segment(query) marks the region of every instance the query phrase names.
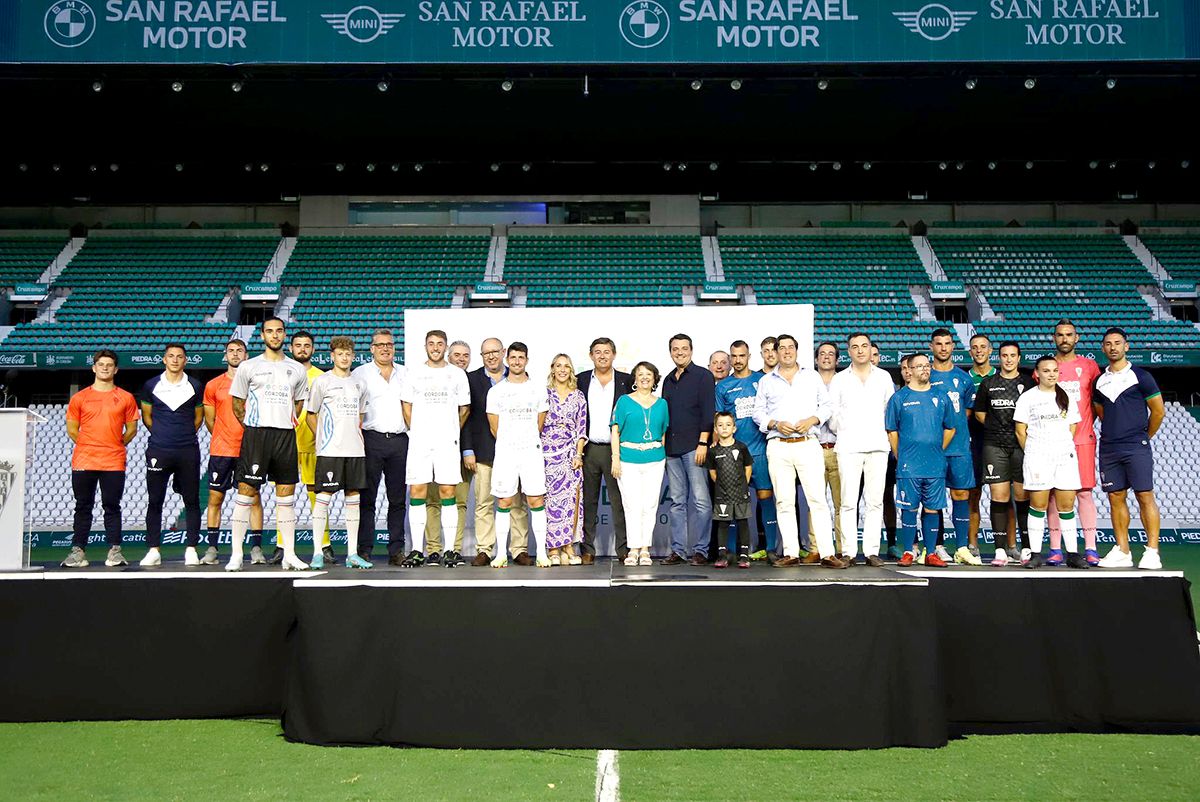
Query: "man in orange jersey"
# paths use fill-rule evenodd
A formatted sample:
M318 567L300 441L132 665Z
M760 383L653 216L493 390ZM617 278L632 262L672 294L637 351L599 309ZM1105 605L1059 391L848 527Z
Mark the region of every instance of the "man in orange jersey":
M66 417L67 434L75 444L72 456L72 487L75 499L74 526L71 552L61 565L67 568L87 567L85 551L92 524L92 515L98 486L101 494L106 538L109 548L105 563L109 567L128 565L121 551L122 534L120 505L125 483L126 447L136 436L139 411L133 395L115 385L114 379L118 369L116 352L103 348L94 355L92 369L95 379L92 385L75 394L70 400Z
M218 548L222 506L228 491L234 487L237 461L240 454L243 428L233 412L229 391L237 368L247 357L247 347L243 340L231 339L225 349L226 372L206 383L203 400L205 424L211 435L208 468L209 490L207 509L207 535L208 547L200 562L205 565L219 565ZM256 498L250 510L250 526L248 537L251 547L251 564L266 564L266 559L261 547L262 535L262 513L261 500Z

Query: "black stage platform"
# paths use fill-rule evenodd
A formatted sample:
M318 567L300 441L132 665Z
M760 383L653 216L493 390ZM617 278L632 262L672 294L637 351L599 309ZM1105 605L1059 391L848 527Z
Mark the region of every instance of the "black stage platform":
M957 733L1046 730L1200 732L1200 655L1187 581L1177 572L1030 570L956 567L944 569L774 569L758 563L750 570L658 566L634 569L603 560L596 565L564 568L343 569L296 574L259 566L231 576L218 567L90 568L71 573L48 564L42 571L0 575L0 624L5 636L0 671L0 721L281 715L286 737L311 743L516 748L867 748L893 745L938 746Z

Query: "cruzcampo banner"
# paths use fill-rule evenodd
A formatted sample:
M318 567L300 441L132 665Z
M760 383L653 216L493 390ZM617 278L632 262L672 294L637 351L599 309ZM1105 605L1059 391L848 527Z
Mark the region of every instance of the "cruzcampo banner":
M0 4L0 63L157 64L501 64L524 63L571 64L768 64L922 62L1090 62L1183 60L1200 58L1197 0L699 0L19 0Z

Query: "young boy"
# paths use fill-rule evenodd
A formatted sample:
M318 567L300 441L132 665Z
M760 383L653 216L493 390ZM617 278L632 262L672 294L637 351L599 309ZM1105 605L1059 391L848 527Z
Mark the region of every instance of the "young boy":
M750 568L749 531L748 518L750 506L749 485L753 468L753 459L746 445L734 439L736 420L733 414L721 411L714 417L714 427L718 443L708 451L706 463L714 488L713 508L713 537L719 540L731 521L737 521L737 568ZM729 566L728 549L722 544L714 568L725 568Z

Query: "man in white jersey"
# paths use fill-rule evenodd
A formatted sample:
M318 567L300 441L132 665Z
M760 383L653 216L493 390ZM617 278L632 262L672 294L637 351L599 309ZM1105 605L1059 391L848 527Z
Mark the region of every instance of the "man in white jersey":
M314 550L311 567L318 570L324 567L323 543L333 496L339 490L344 490L347 537L347 566L362 569L372 568L371 564L359 556L357 546L360 511L359 491L366 486L366 464L362 422L368 398L365 382L351 374L354 357L354 341L348 336L336 336L330 340L333 368L314 379L306 406L306 423L315 435L315 488L317 492L312 517Z
M409 522L413 548L401 564L403 568L424 566L424 532L427 519L426 496L429 484L435 482L439 487L443 543L453 543L457 526L457 515L451 515L449 510L455 507L455 487L461 480L459 444L461 429L470 411L470 391L465 371L445 361L447 338L444 331L432 330L425 335L426 362L409 368L401 394L402 408L410 439L406 467L406 479L409 486L410 508Z
M529 380L526 369L528 359L527 346L520 342L512 342L506 351L507 377L489 390L486 405L489 426L496 440L491 489L497 499L496 532L496 554L491 563L493 568L505 568L508 564L509 514L519 487L523 488L529 505L530 525L536 544L536 562L539 567L551 567L546 548L545 466L540 437L549 405L549 397L546 387Z
M242 570L243 550L251 506L256 503L262 483L271 479L276 485L276 525L282 540L284 570L305 570L308 566L296 557L294 494L299 477L295 422L308 395L307 371L297 362L283 355L285 325L281 319L272 316L263 322L261 332L265 347L263 354L243 362L239 365L230 389L234 414L245 428L237 472L238 488L232 520L233 549L226 571Z

